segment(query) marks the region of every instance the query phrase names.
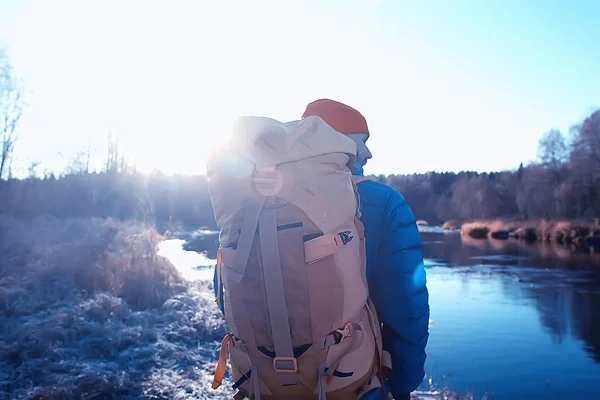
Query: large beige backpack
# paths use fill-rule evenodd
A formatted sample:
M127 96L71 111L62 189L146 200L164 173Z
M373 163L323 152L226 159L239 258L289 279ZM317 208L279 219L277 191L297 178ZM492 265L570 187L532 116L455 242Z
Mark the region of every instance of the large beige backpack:
M379 321L368 295L363 227L359 219L357 191L352 179L356 149L354 142L333 129L317 116L286 123L263 117L244 117L237 120L230 141L208 161L209 191L216 221L221 232L217 271L218 286L223 288L223 306L230 333L224 338L212 388L219 387L225 374L228 348L236 399L250 398L261 399L358 399L369 389L381 387L381 334Z

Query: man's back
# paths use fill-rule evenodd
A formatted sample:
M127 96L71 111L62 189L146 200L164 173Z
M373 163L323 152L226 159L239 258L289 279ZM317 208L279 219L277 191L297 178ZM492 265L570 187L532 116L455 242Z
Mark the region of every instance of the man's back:
M393 372L388 381L394 397L399 399L417 388L424 376L425 349L428 338L429 308L421 240L413 213L401 194L389 186L376 181L368 180L358 184L361 205L362 221L365 227L367 254L367 275L371 296L383 323L384 348L392 355Z

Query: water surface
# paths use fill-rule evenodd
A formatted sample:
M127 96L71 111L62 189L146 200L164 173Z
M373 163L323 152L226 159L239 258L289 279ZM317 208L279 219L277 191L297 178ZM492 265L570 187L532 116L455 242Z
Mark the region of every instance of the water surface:
M594 264L590 256L569 257L570 251L560 248L550 249L546 246L526 246L517 242L485 241L463 241L459 235L422 232L430 296L431 315L430 336L426 366L427 380L421 387L429 387L429 381L440 388L446 386L461 393L472 393L474 398L517 399L565 399L600 398L600 264Z
M575 256L570 249L547 245L528 246L517 242L465 240L455 233L445 234L439 230L422 230L431 312L430 337L427 349L426 378L420 388L421 396L442 393L458 392L467 398L482 399L600 399L600 263L594 256L582 254ZM182 250L183 240L175 239L161 243L160 253L170 259L188 279L212 279L214 261L201 254Z
M205 254L193 251L185 251L183 247L186 241L182 239L170 239L161 242L158 248L157 254L170 260L173 265L177 268L185 279L189 281L202 280L212 280L214 275L215 260L208 259Z

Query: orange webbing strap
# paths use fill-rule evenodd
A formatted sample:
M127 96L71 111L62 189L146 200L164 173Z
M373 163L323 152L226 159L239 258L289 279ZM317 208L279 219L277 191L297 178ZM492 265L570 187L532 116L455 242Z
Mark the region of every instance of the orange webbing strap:
M214 376L212 387L213 389L217 389L221 385L225 375L227 362L227 352L231 338L229 334L226 334L223 339L220 351L220 355Z
M221 307L220 301L221 293L221 274L222 252L222 248L220 247L217 254L216 272L217 276L217 291L216 298L215 300L219 307Z

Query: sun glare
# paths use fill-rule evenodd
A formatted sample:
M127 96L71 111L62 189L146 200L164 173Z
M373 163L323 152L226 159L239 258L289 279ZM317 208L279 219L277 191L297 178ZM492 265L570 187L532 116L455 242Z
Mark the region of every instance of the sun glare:
M465 145L479 139L479 126L486 125L487 137L508 139L518 138L525 148L534 148L538 136L525 133L546 129L542 119L523 115L525 109L502 97L503 93L486 93L486 86L466 71L456 70L433 48L423 45L419 23L405 15L400 28L382 22L384 11L394 10L394 3L374 0L285 2L273 0L239 1L185 1L169 3L109 0L94 4L62 0L53 1L23 0L22 12L16 13L6 36L11 60L27 86L31 106L21 121L19 149L25 172L30 161L44 160L44 167L61 169L74 154L85 149L91 139L98 169L106 159L107 137L110 132L122 136L122 149L140 172L159 170L165 173L204 174L208 155L228 137L237 116L267 116L283 122L299 119L307 103L326 96L357 107L366 117L373 133L369 143L374 156L366 173L399 173L418 170L445 170L448 166L447 149L462 149L462 157L452 158L452 169L490 164L484 153L465 156ZM426 146L428 157L419 156ZM66 156L54 161L57 152Z
M33 106L23 122L24 135L34 141L40 125L49 129L46 151L53 148L67 154L83 150L91 138L100 165L103 161L109 131L121 137L123 150L140 171L160 170L167 173L205 173L207 156L229 135L234 119L244 115L266 116L283 121L299 119L307 102L319 97L332 97L353 103L358 107L365 103L364 82L351 89L346 85L367 63L377 45L369 45L368 31L350 21L331 17L331 5L314 1L292 3L272 1L262 1L155 3L109 1L94 5L68 1L32 3L21 24L16 23L10 47L13 62L31 89ZM345 55L359 51L365 55L347 66ZM359 3L335 9L340 17ZM41 70L36 67L43 60L57 60Z

